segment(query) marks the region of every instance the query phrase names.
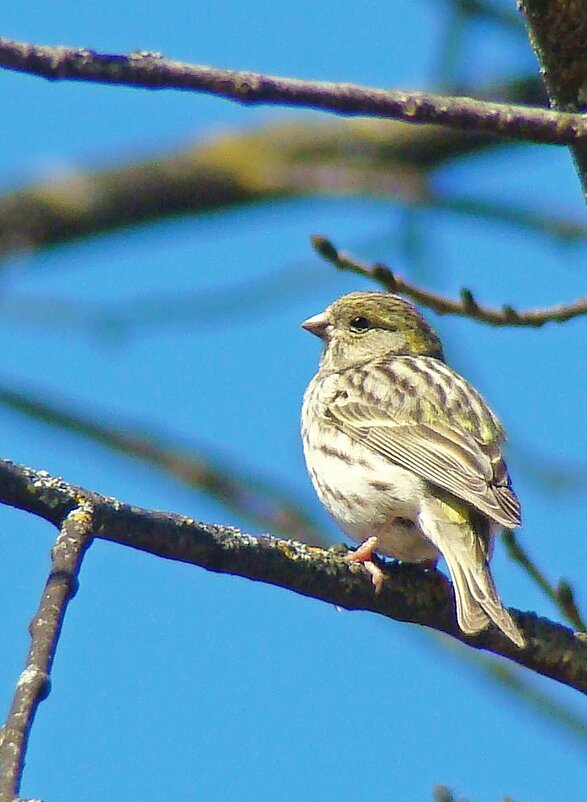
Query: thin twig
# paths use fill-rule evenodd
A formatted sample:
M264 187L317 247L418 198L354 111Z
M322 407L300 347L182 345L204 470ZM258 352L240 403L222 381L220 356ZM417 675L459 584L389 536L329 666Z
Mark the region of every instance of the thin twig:
M496 660L484 655L478 655L483 658L484 668L490 676L497 681L497 686L500 690L504 690L517 700L521 698L530 703L534 709L540 711L548 722L550 727L554 725L562 726L560 732L564 731L566 735L570 735L584 748L587 737L587 725L585 719L578 711L565 704L562 700L552 696L545 695L542 689L535 683L530 683L528 674L501 661Z
M457 301L421 288L408 282L402 277L394 273L385 265L378 263L371 265L361 262L337 250L333 243L321 235L314 235L311 239L313 246L320 255L340 269L353 272L375 280L388 291L405 294L421 305L431 309L440 314L451 314L498 326L539 327L549 322L563 322L587 314L587 296L568 304L562 304L542 309L519 311L506 304L500 309L480 305L470 290L463 288L461 292L461 300Z
M84 554L91 541L93 517L91 503L80 501L64 518L59 535L52 551L51 571L42 595L38 610L30 626L31 644L25 667L18 680L11 708L0 736L0 802L11 802L18 794L30 730L39 704L49 694L51 668L64 617L68 604L77 591L77 579Z
M424 571L408 564L391 563L384 566L385 579L380 593L374 594L370 577L352 569L337 547L327 550L265 535L257 537L227 526L199 522L181 515L141 509L74 486L46 473L0 460L0 502L28 511L58 525L69 512L78 506L81 497L93 505L95 536L169 559L198 565L214 572L236 575L277 586L348 609L372 611L392 619L419 624L446 633L468 645L505 657L587 694L587 642L568 628L530 613L510 610L526 639L527 648L519 649L493 626L473 637L464 635L457 625L451 588L445 576L434 570Z
M538 567L518 541L514 532L510 530L504 530L502 538L510 557L523 567L530 576L543 591L548 598L554 603L561 613L576 630L586 632L587 628L575 600L573 589L567 580L560 580L557 586L553 585Z
M442 125L463 130L487 133L523 141L567 145L576 142L587 134L587 121L582 114L559 112L529 107L488 102L462 97L447 97L419 92L389 91L347 83L308 81L264 75L259 73L221 69L164 59L160 54L141 52L127 54L102 54L91 50L37 45L0 38L0 65L6 68L55 80L78 80L155 89L175 89L212 94L249 105L270 104L311 108L349 116L358 115L395 119L410 123Z

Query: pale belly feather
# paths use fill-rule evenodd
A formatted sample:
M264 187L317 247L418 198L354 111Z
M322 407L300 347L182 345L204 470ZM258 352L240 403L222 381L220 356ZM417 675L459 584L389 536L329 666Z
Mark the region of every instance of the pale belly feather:
M327 450L319 448L310 433L312 427L304 427L303 442L307 465L318 496L343 531L358 543L374 535L379 539L378 552L407 562L420 562L437 558L439 553L434 545L418 530L414 523L417 519L421 498L430 491L426 482L415 474L373 453L359 444L350 441L347 435L334 429L331 433L331 441ZM352 466L344 456L352 449L355 462Z

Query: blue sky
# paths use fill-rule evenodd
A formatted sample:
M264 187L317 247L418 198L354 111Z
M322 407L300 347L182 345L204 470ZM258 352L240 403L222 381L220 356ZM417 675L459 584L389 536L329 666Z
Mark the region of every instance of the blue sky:
M433 784L443 783L477 802L493 802L508 794L518 802L576 799L584 765L579 744L483 678L459 657L416 628L361 613L348 613L274 588L161 560L98 541L84 562L79 593L69 609L55 664L51 696L40 708L31 739L22 794L57 800L141 799L276 800L355 800L373 794L406 802L430 799ZM344 292L370 285L354 276L339 274L311 253L308 236L318 231L364 259L385 260L401 271L411 270L400 244L402 213L381 200L290 201L164 223L8 261L4 266L0 323L3 356L0 383L31 390L108 421L135 424L222 455L229 461L279 480L314 510L318 520L339 538L314 496L303 463L297 428L301 395L318 362L318 343L299 329L300 321ZM0 9L0 31L7 37L116 52L147 49L198 63L400 88L434 89L439 60L438 36L446 27L446 3L341 2L125 3L110 7L88 2L40 2ZM585 494L555 493L536 482L527 466L587 468L584 361L587 319L531 330L501 330L428 314L445 341L448 358L484 392L511 434L510 467L525 511L521 539L552 579L569 578L585 610ZM292 111L246 108L210 97L45 81L0 70L3 105L0 187L5 189L61 173L165 151L224 129L251 126ZM429 213L424 217L424 280L433 288L453 295L466 285L488 304L545 305L585 295L585 247L567 247L499 224ZM239 517L149 468L0 408L0 431L4 455L125 501L239 526ZM570 158L563 149L523 146L448 166L435 177L438 188L584 220L584 208ZM93 329L14 319L17 303L101 303L106 310L161 293L236 295L251 279L286 276L290 290L216 320L135 328L120 338L99 337ZM12 509L0 511L0 558L5 569L0 589L0 693L6 710L28 646L27 628L45 580L54 532L47 524ZM533 55L511 35L477 24L463 46L466 76L482 85L533 69ZM557 619L557 612L498 547L493 566L505 602ZM535 685L578 709L577 694L538 677Z

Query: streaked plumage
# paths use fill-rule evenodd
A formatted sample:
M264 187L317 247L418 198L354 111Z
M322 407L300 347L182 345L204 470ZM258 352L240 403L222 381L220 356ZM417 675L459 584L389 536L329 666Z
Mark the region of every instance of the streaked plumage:
M319 497L342 529L359 542L376 535L378 552L406 561L423 563L444 556L453 581L459 625L465 633L477 633L492 621L517 645L524 646L523 636L499 600L488 566L494 531L498 526L515 527L520 525L520 507L499 448L505 436L501 425L474 387L445 364L440 340L412 304L398 296L380 293L353 293L342 298L303 325L326 343L318 372L305 392L302 414L302 436L307 466Z

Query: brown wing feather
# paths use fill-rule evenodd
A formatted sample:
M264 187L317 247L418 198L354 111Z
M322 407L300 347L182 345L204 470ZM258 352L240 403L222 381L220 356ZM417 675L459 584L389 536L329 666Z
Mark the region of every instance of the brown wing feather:
M328 414L341 430L376 453L409 470L467 502L496 522L506 527L520 526L521 514L519 502L510 485L507 469L496 444L481 444L468 434L443 425L397 421L379 407L347 396L341 397L329 406Z

